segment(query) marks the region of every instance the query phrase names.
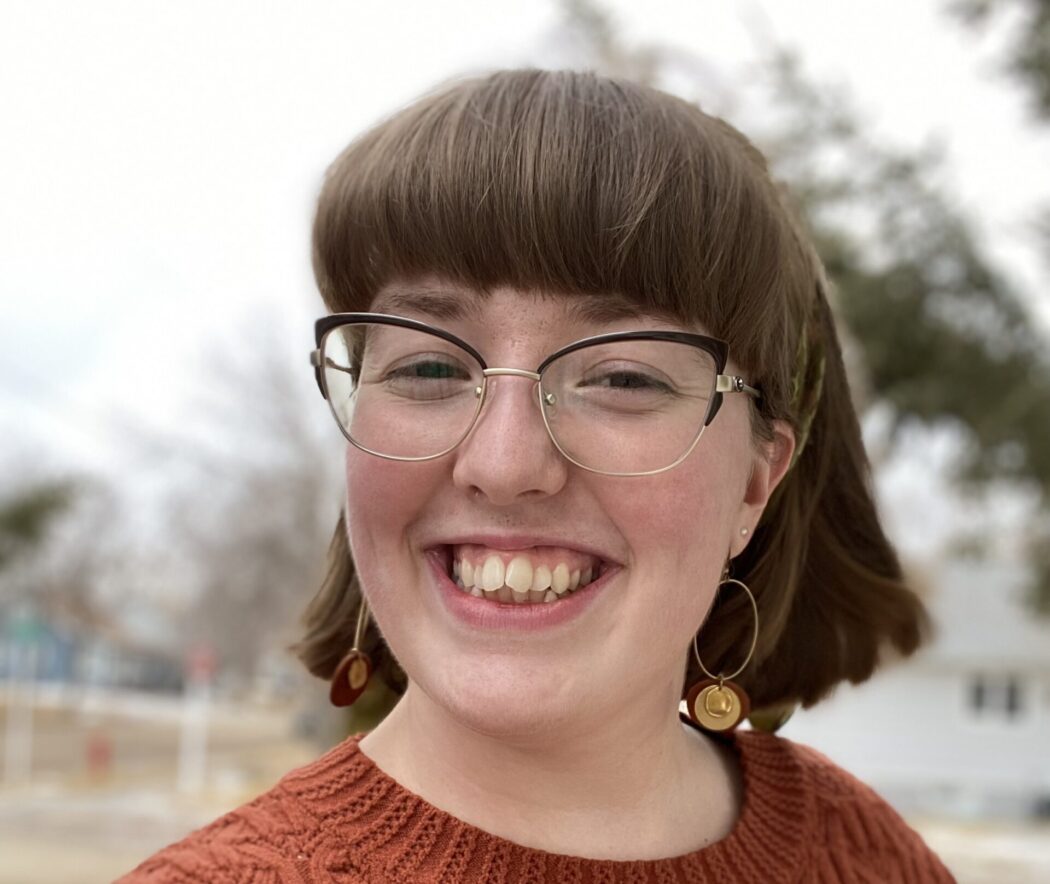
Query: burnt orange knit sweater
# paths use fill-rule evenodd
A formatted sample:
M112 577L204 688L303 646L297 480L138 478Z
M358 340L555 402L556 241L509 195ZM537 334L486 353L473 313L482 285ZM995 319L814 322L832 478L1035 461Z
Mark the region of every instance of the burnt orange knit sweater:
M699 884L709 882L908 884L954 881L951 875L911 829L875 793L814 751L771 735L741 732L733 740L743 771L744 797L741 814L732 832L721 841L685 856L652 861L603 861L558 855L519 846L462 822L406 790L379 769L358 748L358 737L352 737L313 763L287 775L270 791L148 859L117 884L235 884L289 884L409 882L496 884L551 882L558 884Z

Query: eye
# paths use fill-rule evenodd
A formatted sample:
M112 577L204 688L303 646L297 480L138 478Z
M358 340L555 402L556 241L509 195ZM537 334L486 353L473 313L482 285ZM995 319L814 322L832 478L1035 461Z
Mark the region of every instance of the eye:
M387 379L398 378L425 380L429 379L440 380L460 378L469 378L470 374L464 367L448 360L430 359L421 359L415 362L405 365L396 366L387 373Z
M674 395L676 390L673 384L660 372L643 365L612 365L602 363L582 373L576 385L577 388L598 388L605 391L630 393L665 394Z
M622 369L589 376L581 379L580 386L599 386L623 390L640 390L672 392L671 387L659 379L641 371Z
M375 382L376 387L388 395L403 400L422 401L457 400L468 393L473 394L476 387L476 381L469 367L448 354L419 353L404 357L382 371Z

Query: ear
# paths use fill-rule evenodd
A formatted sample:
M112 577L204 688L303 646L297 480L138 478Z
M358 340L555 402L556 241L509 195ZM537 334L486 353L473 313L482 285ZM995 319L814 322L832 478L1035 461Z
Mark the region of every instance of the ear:
M737 516L738 522L733 532L731 557L738 555L746 548L766 506L774 491L787 474L796 445L795 433L787 422L778 419L772 423L774 438L768 442L762 441L753 453L752 467ZM741 533L742 528L748 529L746 535Z

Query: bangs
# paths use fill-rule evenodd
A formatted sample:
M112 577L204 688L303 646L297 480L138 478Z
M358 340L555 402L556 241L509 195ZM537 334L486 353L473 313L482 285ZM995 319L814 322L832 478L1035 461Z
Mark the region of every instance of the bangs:
M618 295L642 311L697 324L730 342L736 362L758 369L778 362L767 349L791 327L787 312L803 299L788 290L799 282L801 257L761 155L735 130L678 98L638 85L580 72L508 71L460 83L421 100L366 133L347 148L327 172L314 226L314 267L321 293L331 311L367 310L380 289L389 282L435 275L484 293L501 286L556 295Z

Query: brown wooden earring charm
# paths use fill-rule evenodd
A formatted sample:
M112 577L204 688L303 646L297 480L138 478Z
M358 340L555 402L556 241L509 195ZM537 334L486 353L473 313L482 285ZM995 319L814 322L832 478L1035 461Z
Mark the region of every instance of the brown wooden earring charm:
M351 706L363 693L373 672L373 664L368 654L361 649L368 613L367 602L362 595L355 632L354 642L352 648L339 663L332 678L330 689L330 702L337 707Z
M716 732L733 731L750 713L750 700L745 690L732 681L747 667L753 655L757 643L758 631L758 609L753 595L748 587L741 581L729 578L724 575L720 587L728 583L736 584L745 590L753 607L755 625L750 649L742 665L730 675L715 675L708 671L700 658L695 634L693 640L694 655L701 670L708 677L692 685L686 695L686 710L691 720L705 730Z

